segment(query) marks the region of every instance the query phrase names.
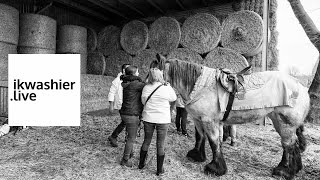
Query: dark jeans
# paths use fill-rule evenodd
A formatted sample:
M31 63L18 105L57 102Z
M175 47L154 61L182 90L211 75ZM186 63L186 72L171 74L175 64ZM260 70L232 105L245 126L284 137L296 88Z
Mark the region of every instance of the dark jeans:
M121 115L121 120L125 122L127 135L127 139L124 150L123 159L128 160L133 149L133 145L137 135L138 126L140 121L139 116L135 116Z
M111 135L111 137L115 138L116 139L126 126L124 121L122 119L119 125L118 125Z
M165 140L167 133L169 125L170 124L158 124L154 123L144 122L144 132L145 134L144 141L141 148L144 151L148 151L148 149L152 140L154 129L156 129L157 135L156 143L157 149L157 154L160 155L160 156L165 154L164 151Z
M176 119L175 121L177 130L180 130L181 129L183 134L187 133L186 125L187 123L187 118L188 114L185 108L177 107L176 108Z

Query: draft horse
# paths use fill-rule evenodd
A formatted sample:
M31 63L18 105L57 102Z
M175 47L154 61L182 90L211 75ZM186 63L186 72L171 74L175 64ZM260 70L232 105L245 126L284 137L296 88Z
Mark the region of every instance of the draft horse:
M213 79L211 86L204 87L194 94L196 83L206 67L201 65L176 59L167 59L158 53L157 59L151 63L150 67L157 67L164 71L164 77L181 95L186 104L186 109L193 119L196 129L195 140L196 138L195 147L187 153L187 157L198 162L203 162L206 160L205 147L205 136L207 136L213 154L213 158L211 162L204 167L204 172L219 176L224 175L227 171L227 166L223 156L221 145L219 138L219 128L221 124L226 125L248 123L262 118L268 116L272 121L275 129L281 137L281 142L283 150L283 155L280 163L273 170L273 175L281 176L287 179L292 179L302 168L302 162L300 153L306 149L306 141L303 132L303 126L304 120L309 110L310 99L306 88L299 83L297 85L299 93L295 93L296 103L292 106L285 105L281 106L268 107L253 109L231 110L227 119L223 123L222 121L225 111L220 110L218 93L219 83ZM278 73L269 71L269 74ZM263 98L263 94L259 96ZM284 93L282 92L275 92L276 93Z

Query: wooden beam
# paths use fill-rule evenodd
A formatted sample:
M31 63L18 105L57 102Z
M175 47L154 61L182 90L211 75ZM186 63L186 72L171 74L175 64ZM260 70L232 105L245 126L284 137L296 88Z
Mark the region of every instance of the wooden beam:
M53 0L54 2L65 5L66 6L73 8L80 11L97 18L104 21L112 22L112 20L101 13L95 11L91 9L81 5L71 0Z
M180 0L176 0L176 2L182 10L186 10L186 9Z
M120 3L126 6L132 10L136 12L144 17L146 17L146 15L142 12L136 8L131 4L128 3L130 2L124 2L121 0L119 0Z
M150 4L163 14L165 14L165 13L157 4L152 1L154 0L148 0L146 1Z
M129 19L126 15L114 9L105 3L104 1L100 0L87 0L87 1L100 7L117 15L123 18L128 19Z

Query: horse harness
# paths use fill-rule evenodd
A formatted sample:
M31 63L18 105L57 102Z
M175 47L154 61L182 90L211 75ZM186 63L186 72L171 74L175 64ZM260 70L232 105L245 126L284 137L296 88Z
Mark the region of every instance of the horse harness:
M232 73L230 70L226 69L220 69L221 72L217 79L222 87L228 92L229 92L229 96L228 103L226 108L226 112L224 114L222 121L223 122L227 119L231 110L233 102L236 96L239 99L244 99L244 96L246 91L244 87L244 79L243 75L247 75L251 73L251 66L248 66L239 72L235 73Z

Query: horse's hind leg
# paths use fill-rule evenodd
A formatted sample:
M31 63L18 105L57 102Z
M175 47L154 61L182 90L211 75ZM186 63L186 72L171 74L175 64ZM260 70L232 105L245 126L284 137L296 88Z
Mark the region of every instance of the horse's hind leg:
M208 173L220 176L225 174L227 172L227 168L223 155L220 141L219 136L219 124L217 123L213 123L212 120L207 119L209 120L207 121L203 121L204 129L207 135L209 143L211 147L213 155L213 158L211 162L205 166L204 172L208 174Z
M195 136L196 140L195 147L187 153L187 157L188 157L197 162L202 162L206 161L205 146L205 142L204 131L200 122L196 120L194 120L195 126Z
M298 173L302 168L301 151L305 149L305 140L303 134L302 135L303 126L296 126L292 124L288 116L284 115L281 113L275 113L273 112L270 116L273 122L275 128L281 137L281 141L283 149L283 155L281 161L278 166L273 169L273 175L283 176L287 179L292 179L296 173Z

